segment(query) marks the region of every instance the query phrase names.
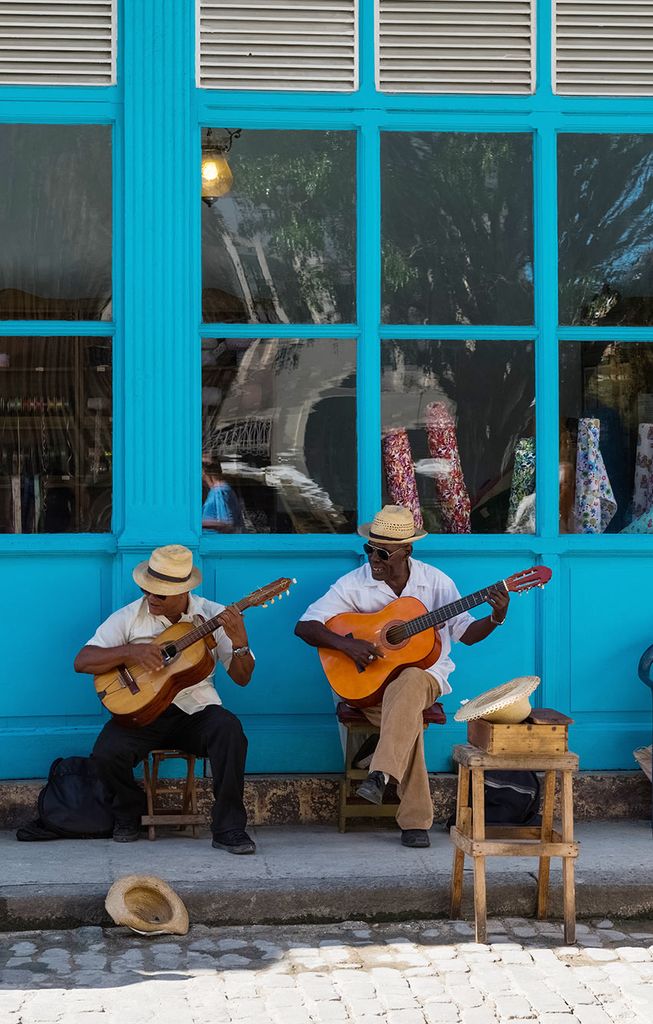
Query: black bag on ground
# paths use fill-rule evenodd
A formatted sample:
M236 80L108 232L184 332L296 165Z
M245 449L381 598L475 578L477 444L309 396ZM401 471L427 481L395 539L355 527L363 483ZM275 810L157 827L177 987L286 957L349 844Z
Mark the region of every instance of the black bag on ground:
M539 824L541 820L539 813L540 799L540 784L537 774L529 771L503 771L493 770L484 772L485 825L509 824L530 826ZM449 830L455 823L455 814L448 819L446 826Z
M38 799L38 819L17 829L16 836L19 841L42 841L65 838L105 838L112 835L114 820L111 798L98 775L96 765L92 758L74 756L66 758L58 758L51 765L47 783L40 792Z

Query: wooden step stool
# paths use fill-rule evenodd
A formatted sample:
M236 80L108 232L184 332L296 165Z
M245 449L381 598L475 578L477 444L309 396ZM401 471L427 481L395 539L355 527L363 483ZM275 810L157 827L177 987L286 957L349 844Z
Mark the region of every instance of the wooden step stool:
M155 826L174 825L182 829L191 827L193 838L197 838L197 827L205 823L205 816L198 812L195 773L196 755L173 749L158 749L151 752L143 761L145 791L147 800L147 814L142 816L140 824L148 826L148 839L156 840ZM186 777L184 783L181 808L175 809L161 809L156 806L157 797L161 791L159 784L159 768L161 763L169 759L180 759L186 761Z
M468 723L468 737L477 741L454 747L453 760L458 766L456 822L449 835L455 847L451 888L450 918L459 919L462 899L464 860L465 855L473 857L476 942L486 943L487 925L485 856L539 856L539 865L535 914L540 919L547 917L548 906L550 857L562 857L563 885L564 936L566 944L575 943L575 896L574 865L580 846L574 839L572 776L578 769L579 757L567 751L567 729L572 720L550 709L538 709L523 724L507 726L479 720ZM536 827L513 825L485 826L484 789L484 772L495 769L541 771L545 774L541 825ZM561 832L554 830L553 823L556 777L559 772L561 783Z
M344 777L340 780L339 797L338 830L342 833L346 832L347 818L358 817L394 817L399 805L398 801L376 805L363 800L358 800L351 795L352 783L367 778L368 770L353 768L353 761L363 737L379 733L379 727L371 724L360 709L352 707L341 701L337 704L336 713L338 721L346 730ZM437 702L423 711L424 730L432 724L446 724L446 716L441 704Z

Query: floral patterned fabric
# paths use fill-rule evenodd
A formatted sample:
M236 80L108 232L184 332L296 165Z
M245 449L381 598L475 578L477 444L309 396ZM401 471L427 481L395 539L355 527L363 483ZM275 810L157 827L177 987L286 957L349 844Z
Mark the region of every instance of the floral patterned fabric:
M382 438L382 456L388 491L392 503L408 508L412 511L416 528L421 529L423 525L423 519L419 499L410 444L406 430L402 428L396 428L388 431Z
M653 533L653 509L651 509L622 530L621 533L630 534L649 534Z
M433 458L439 462L439 468L434 477L434 482L440 515L444 532L453 533L470 533L470 500L465 484L458 449L455 422L444 403L431 403L426 410L426 423L429 452Z
M520 439L517 444L514 457L514 463L509 502L507 532L535 533L534 508L534 502L524 500L535 493L536 472L535 453L535 438L530 437Z
M636 520L640 517L649 513L653 506L653 424L645 423L639 425L635 467L635 476L633 498L633 519Z
M575 518L576 533L603 533L615 514L617 506L599 447L600 429L600 420L591 418L580 418L578 424Z

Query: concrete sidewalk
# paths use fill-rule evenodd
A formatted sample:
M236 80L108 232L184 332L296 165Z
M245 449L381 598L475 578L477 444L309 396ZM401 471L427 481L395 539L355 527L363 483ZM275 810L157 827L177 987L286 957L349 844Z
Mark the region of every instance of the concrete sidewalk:
M251 829L259 850L255 857L238 857L211 848L209 833L195 840L179 834L123 845L107 840L18 843L13 832L0 833L0 931L109 923L102 904L111 883L121 876L134 873L156 875L169 881L187 903L192 923L212 925L264 923L434 918L447 915L452 852L447 832L434 825L430 850L410 851L400 846L398 831L387 829L339 834L333 827L283 827ZM630 917L653 915L653 836L648 822L583 822L576 827L581 850L577 868L577 916ZM488 860L488 905L491 916L530 916L534 906L536 858L493 858ZM552 862L553 914L560 916L560 860ZM472 870L466 861L466 915L471 918Z

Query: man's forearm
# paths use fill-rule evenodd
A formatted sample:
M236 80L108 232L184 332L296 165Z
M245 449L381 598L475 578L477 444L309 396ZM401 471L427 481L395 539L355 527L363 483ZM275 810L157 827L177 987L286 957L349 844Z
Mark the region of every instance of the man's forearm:
M74 663L75 672L97 675L108 671L126 662L129 658L131 645L127 644L110 648L105 648L89 645L82 648L76 657Z
M254 660L250 652L240 656L232 656L228 671L230 677L237 685L246 686L249 682L252 676L255 664Z
M467 645L473 645L483 640L488 636L496 629L498 624L492 621L491 615L482 619L476 620L468 626L465 632L461 637L461 642Z
M345 638L327 628L324 624L316 620L310 620L308 621L299 621L295 628L295 635L311 646L331 648L337 650L342 650L347 642Z

